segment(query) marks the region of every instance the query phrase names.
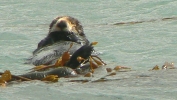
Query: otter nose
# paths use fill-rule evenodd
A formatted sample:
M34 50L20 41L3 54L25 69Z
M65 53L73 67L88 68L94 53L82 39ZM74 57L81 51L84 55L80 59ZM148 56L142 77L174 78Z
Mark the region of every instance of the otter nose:
M57 27L61 28L62 29L66 28L67 27L66 22L62 21L61 20L58 24L57 22Z

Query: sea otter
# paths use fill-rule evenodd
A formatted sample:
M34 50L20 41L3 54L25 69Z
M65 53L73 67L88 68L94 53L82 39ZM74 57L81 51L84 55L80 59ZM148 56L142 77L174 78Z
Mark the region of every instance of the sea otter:
M75 18L68 16L60 16L62 17L58 17L53 20L49 26L49 31L46 37L39 42L38 45L37 49L33 52L33 54L41 48L42 48L48 45L51 45L57 42L62 41L70 41L78 43L82 45L88 44L89 42L84 33L83 28L80 22Z
M68 16L60 16L62 17L57 17L51 22L49 26L49 30L47 36L39 42L36 50L34 50L32 58L29 61L29 63L31 63L36 66L41 65L50 65L55 63L58 58L60 58L63 53L63 52L67 51L70 46L71 43L73 43L73 45L69 51L71 55L75 52L80 48L85 45L89 45L90 43L85 34L84 33L83 28L80 22L75 18ZM72 61L71 61L69 62L74 62ZM71 64L69 65L74 65L72 64ZM94 51L93 49L92 51Z
M62 55L65 51L70 52L71 56L69 60L62 66L58 68L54 68L50 70L39 72L33 72L20 75L18 76L28 78L33 80L34 79L40 80L44 78L49 75L56 75L59 77L74 76L81 71L86 69L89 70L90 68L89 58L93 55L96 56L95 53L94 49L93 44L89 42L84 33L83 28L79 21L76 19L72 17L68 16L61 16L63 17L58 17L54 19L51 23L49 27L49 32L47 36L38 43L38 45L37 49L33 52L33 56L29 59L32 64L36 66L41 65L51 65L55 63ZM80 57L84 59L84 61L78 61L78 57ZM17 80L18 80L18 78L14 78L10 81ZM77 70L78 68L82 70Z

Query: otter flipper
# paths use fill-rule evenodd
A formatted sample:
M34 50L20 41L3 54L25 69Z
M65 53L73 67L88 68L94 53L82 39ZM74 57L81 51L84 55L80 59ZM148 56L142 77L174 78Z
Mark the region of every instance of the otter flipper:
M91 55L93 51L93 47L90 43L89 45L85 45L80 48L75 52L74 53L71 57L69 61L67 62L66 66L71 67L69 68L75 69L82 63L78 61L77 58L77 57L81 57L85 59L87 59L90 55L91 57Z

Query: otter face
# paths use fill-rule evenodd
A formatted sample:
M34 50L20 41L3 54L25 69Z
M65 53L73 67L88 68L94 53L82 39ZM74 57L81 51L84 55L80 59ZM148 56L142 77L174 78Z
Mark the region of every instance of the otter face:
M61 38L58 38L59 39L55 41L65 40L63 41L68 41L68 40L70 41L77 42L81 44L88 44L89 42L86 38L85 34L84 33L83 28L79 21L75 18L68 16L61 16L63 17L58 17L54 19L51 23L49 27L49 31L48 36L49 38L52 33L52 37L55 33L55 38L56 40L57 34L57 33L61 35L57 36L59 37ZM62 38L60 37L64 37L65 38Z
M51 32L60 31L65 31L70 32L83 36L84 35L83 28L79 21L76 19L72 17L68 16L64 16L62 17L58 17L53 20L49 27L49 35Z

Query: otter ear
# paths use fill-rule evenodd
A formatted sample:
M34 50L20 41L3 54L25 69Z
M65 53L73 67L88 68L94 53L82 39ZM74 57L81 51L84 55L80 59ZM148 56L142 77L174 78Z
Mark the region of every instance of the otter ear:
M58 20L59 19L62 17L58 17L56 18L50 23L49 28L49 32L50 30L53 26Z
M49 28L50 30L57 21L57 19L54 19L49 26Z

